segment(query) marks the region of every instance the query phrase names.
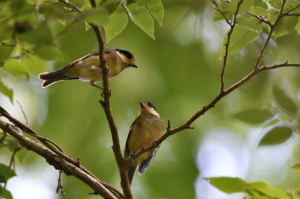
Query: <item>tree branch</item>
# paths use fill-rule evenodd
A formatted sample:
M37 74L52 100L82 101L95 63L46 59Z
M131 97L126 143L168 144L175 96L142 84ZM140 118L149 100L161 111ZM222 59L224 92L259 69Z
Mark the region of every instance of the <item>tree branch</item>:
M215 9L220 12L220 13L223 17L227 24L231 26L231 23L230 22L226 17L220 8L215 0L211 0L211 2L217 7Z
M280 20L284 15L282 12L285 4L285 0L283 0L283 3L281 7L280 14L277 18L275 22L275 23L270 25L271 28L265 43L261 50L259 55L254 66L255 70L258 70L260 62L263 56L265 50L268 45L270 40L273 35L273 33Z
M30 135L35 137L42 143L49 148L49 149L69 163L77 167L87 174L88 175L89 175L100 183L108 189L112 191L114 194L115 192L118 197L123 197L123 196L117 189L110 185L106 183L101 181L94 175L91 172L81 165L78 165L78 161L76 161L71 157L65 154L61 148L54 142L37 134L36 132L26 125L16 119L9 114L5 109L0 106L0 116L4 116L5 117L17 127ZM6 132L5 129L4 129L0 127L2 130Z
M262 22L265 23L271 27L272 25L270 21L265 19L261 16L258 16L253 14L249 12L246 13L256 18Z
M110 92L108 77L109 70L107 66L106 65L106 61L104 55L104 42L100 27L93 24L90 24L94 30L95 34L96 34L99 45L99 54L100 66L102 69L103 90L104 94L104 100L105 101L101 100L99 102L102 106L105 112L107 120L108 121L111 133L113 144L112 148L114 153L115 157L119 170L121 181L121 187L122 187L125 198L132 198L131 188L129 182L127 171L127 170L123 168L123 162L124 160L122 156L119 138L118 134L118 130L115 122L111 108L110 95L111 90ZM97 7L96 1L94 0L90 0L90 2L93 8Z
M135 153L134 154L132 159L132 157L128 157L125 161L124 167L126 168L130 166L132 162L132 160L137 158L144 153L157 147L165 140L170 136L174 134L182 131L186 129L194 129L190 125L197 119L201 116L205 114L205 113L216 105L218 101L219 101L224 97L248 81L255 75L263 71L279 68L284 67L300 67L300 64L289 64L288 61L287 62L279 64L271 65L265 65L261 67L256 70L255 69L248 74L243 78L231 86L223 92L220 92L210 103L205 106L199 111L194 114L187 122L180 126L173 129L170 129L170 123L168 120L168 125L166 133L159 139L158 139L156 143L143 148Z
M54 153L48 149L44 147L39 143L28 138L22 134L22 130L20 128L7 123L0 120L0 128L4 131L16 138L19 141L21 145L45 158L48 163L52 165L57 169L59 170L63 170L67 175L72 175L84 182L104 198L116 199L117 197L101 184L99 181L88 174L81 169L76 166L75 165L68 162L63 158L58 156Z
M224 57L222 70L221 75L221 89L220 87L221 92L224 92L225 83L224 80L224 76L227 63L227 60L229 52L229 46L231 35L233 31L236 24L236 20L239 9L241 4L242 4L243 0L240 0L238 3L236 11L234 15L234 19L233 19L232 23L228 24L230 25L230 29L227 35L227 42L225 44L225 53Z

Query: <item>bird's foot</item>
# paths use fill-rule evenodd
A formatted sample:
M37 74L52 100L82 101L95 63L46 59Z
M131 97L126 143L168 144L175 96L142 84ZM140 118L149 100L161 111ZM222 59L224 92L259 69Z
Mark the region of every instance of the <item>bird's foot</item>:
M110 74L111 70L112 69L108 68L107 75L108 76Z
M155 147L157 143L157 140L154 140L153 143L153 147L152 154L153 156L156 152L158 147L159 149L160 145L156 147Z
M112 90L110 90L109 92L109 96L110 98L112 94ZM104 97L104 90L101 94L101 97Z
M132 151L129 152L129 158L130 156L133 160L134 156L134 152Z

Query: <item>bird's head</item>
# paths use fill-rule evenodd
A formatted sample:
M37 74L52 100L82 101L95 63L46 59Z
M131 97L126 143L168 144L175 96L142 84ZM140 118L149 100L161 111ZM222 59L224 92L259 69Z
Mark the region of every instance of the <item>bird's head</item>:
M133 54L131 52L124 50L118 49L114 49L118 52L121 59L123 63L124 63L128 66L126 67L131 67L138 68L138 67L135 63L135 59Z
M155 106L150 102L140 102L140 114L151 114L159 117L159 115L156 110Z

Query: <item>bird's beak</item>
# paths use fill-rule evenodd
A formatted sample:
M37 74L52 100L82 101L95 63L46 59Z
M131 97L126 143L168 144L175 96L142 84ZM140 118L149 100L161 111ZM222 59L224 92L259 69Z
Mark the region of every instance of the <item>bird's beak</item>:
M137 68L139 67L135 64L129 66L136 68Z
M140 103L140 107L144 107L143 103L142 102L138 102Z

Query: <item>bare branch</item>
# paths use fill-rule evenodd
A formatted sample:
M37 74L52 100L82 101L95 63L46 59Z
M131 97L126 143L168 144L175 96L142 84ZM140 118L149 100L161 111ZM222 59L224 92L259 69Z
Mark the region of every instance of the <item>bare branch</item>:
M58 185L56 190L56 194L57 192L58 194L60 189L62 194L63 195L65 196L66 195L63 189L63 187L61 183L61 180L62 170L59 171Z
M293 13L285 12L281 14L284 16L300 16L300 13Z
M265 23L271 27L272 25L270 21L263 18L263 17L255 15L249 12L246 13L258 19L259 20L261 20L259 21Z
M22 106L21 105L17 99L17 102L19 105L21 109L25 119L26 123L27 126L28 124L28 120L26 115L24 111Z
M220 8L215 0L211 0L211 2L217 7L215 9L220 12L220 13L223 17L227 24L230 26L233 25L231 23L226 17L223 12Z
M78 166L78 162L76 161L71 157L65 154L61 148L54 142L37 134L36 132L29 127L24 124L11 116L5 109L0 106L0 115L1 115L5 117L17 127L30 135L34 136L52 151L61 157L66 161L79 168L80 169L88 175L95 179L104 186L108 189L120 196L122 196L122 195L117 189L110 185L106 183L101 181L94 175L91 172L81 165ZM5 129L4 129L0 127L5 133Z
M240 7L243 1L244 0L240 0L238 3L236 11L234 15L234 18L231 24L230 25L231 27L227 35L227 42L225 44L225 53L223 62L223 66L221 74L221 87L220 89L222 93L224 90L225 84L224 79L225 69L227 64L227 60L229 52L229 47L231 35L233 31L236 24L236 20L238 13Z
M159 139L157 141L153 146L153 144L143 148L135 153L134 152L133 159L135 159L147 151L152 150L156 147L157 147L165 140L170 136L174 134L182 131L188 129L193 129L190 125L197 119L201 116L205 114L205 113L216 105L218 101L219 101L224 97L248 81L255 75L263 71L279 68L284 67L300 67L300 64L289 64L287 60L286 62L280 64L270 65L266 65L261 67L256 70L255 69L248 74L243 78L231 86L223 92L220 92L210 103L205 106L199 111L194 114L186 123L180 126L173 129L168 129L170 128L169 121L166 133ZM125 161L124 166L126 168L130 166L132 162L132 157L128 157Z
M52 165L57 169L62 170L68 175L72 175L83 181L99 194L103 197L107 198L116 199L117 197L110 191L106 188L95 178L91 176L84 171L73 164L72 164L68 162L63 158L58 156L54 153L41 145L38 143L30 139L23 135L21 129L18 128L0 120L0 128L7 132L9 134L16 138L20 143L20 144L28 149L33 151L46 159L48 163Z
M67 0L58 0L63 3L64 3L69 6L70 6L72 10L80 14L82 14L81 10L76 6L72 4L72 3Z
M100 27L93 24L90 24L94 30L95 34L96 34L99 46L99 54L100 66L102 69L103 90L104 94L104 101L102 100L99 101L103 108L105 112L109 125L113 142L113 146L112 147L119 170L121 181L121 187L122 187L125 198L132 198L131 188L129 182L127 171L122 165L123 165L123 161L124 161L122 156L119 138L118 134L118 130L115 122L114 119L111 108L110 95L110 91L108 77L109 70L107 66L106 65L106 61L104 55L104 43L105 43L102 35ZM94 0L90 0L90 2L93 8L97 7L96 1Z

